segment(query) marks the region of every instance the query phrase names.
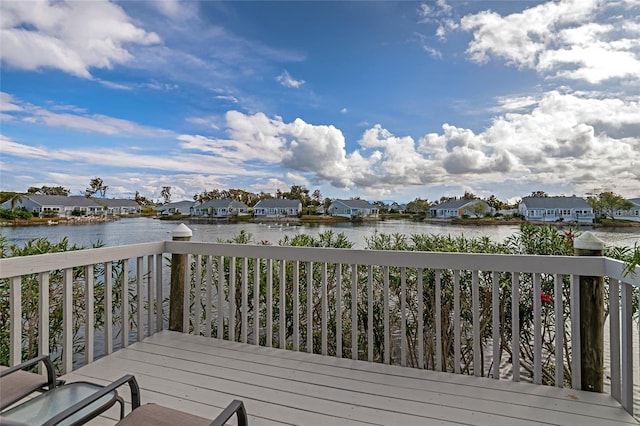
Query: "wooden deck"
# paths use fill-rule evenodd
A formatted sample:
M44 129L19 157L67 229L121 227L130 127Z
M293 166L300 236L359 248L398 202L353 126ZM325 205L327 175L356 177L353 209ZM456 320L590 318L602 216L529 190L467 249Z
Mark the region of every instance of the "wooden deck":
M163 331L79 369L64 377L69 381L84 380L105 384L127 373L134 374L140 383L142 403L153 402L213 419L232 399L243 399L248 412L250 425L296 424L309 425L420 425L443 424L504 425L609 425L640 424L608 395L542 386L406 368L248 345L167 331ZM114 424L117 413L113 409L104 417L94 420L94 424Z

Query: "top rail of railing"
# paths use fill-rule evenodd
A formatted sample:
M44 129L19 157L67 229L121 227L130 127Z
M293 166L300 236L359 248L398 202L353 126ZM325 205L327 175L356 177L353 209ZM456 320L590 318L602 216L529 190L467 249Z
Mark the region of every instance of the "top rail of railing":
M0 259L0 280L12 277L88 265L116 260L156 254L166 252L166 241L156 242L81 250L37 255L22 256Z
M390 251L260 245L169 241L157 242L56 253L0 259L0 279L109 261L161 253L207 255L255 258L268 258L301 261L400 267L481 270L504 272L541 273L598 276L608 276L640 288L640 267L635 267L635 273L626 273L625 262L603 257L582 257L533 255L421 252L417 251Z

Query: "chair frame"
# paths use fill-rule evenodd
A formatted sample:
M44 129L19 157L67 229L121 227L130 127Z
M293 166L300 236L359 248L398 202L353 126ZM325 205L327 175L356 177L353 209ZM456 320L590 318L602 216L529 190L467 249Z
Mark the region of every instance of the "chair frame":
M98 391L66 409L48 421L42 426L50 426L55 425L79 410L87 406L120 387L126 384L129 385L131 392L132 411L141 406L140 397L140 389L138 383L133 375L128 374L105 386ZM223 426L235 413L237 416L238 426L248 426L247 415L243 402L238 400L233 400L210 424L210 426Z
M55 387L64 383L63 381L58 382L56 379L55 368L48 354L45 354L23 362L0 371L0 379L11 374L34 366L41 362L46 366L47 379L47 383L37 386L39 387L30 388L15 399L11 400L3 406L0 406L0 410L5 408L11 405L36 391L42 391L44 387L48 387L47 391L55 388Z

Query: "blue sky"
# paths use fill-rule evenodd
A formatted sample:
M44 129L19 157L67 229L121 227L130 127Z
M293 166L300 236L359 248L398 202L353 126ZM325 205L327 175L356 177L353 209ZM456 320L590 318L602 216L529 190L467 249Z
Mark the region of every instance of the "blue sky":
M323 197L407 201L418 197L433 200L470 191L479 196L515 200L540 189L552 195L579 195L610 190L628 197L640 197L640 0L341 2L86 1L2 0L1 5L0 191L23 191L32 186L65 186L73 195L82 193L96 175L108 186L107 197L131 197L136 193L158 200L163 186L170 186L173 200L188 199L205 190L236 188L274 193L296 184L320 190Z

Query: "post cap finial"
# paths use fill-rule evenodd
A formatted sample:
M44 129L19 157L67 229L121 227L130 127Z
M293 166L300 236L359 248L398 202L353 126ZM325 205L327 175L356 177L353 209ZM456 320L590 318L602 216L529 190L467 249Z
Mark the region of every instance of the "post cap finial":
M172 238L181 237L192 237L192 230L183 223L179 225L171 231Z
M586 231L583 233L574 240L574 249L587 250L603 250L604 246L604 242L596 236L590 231Z

